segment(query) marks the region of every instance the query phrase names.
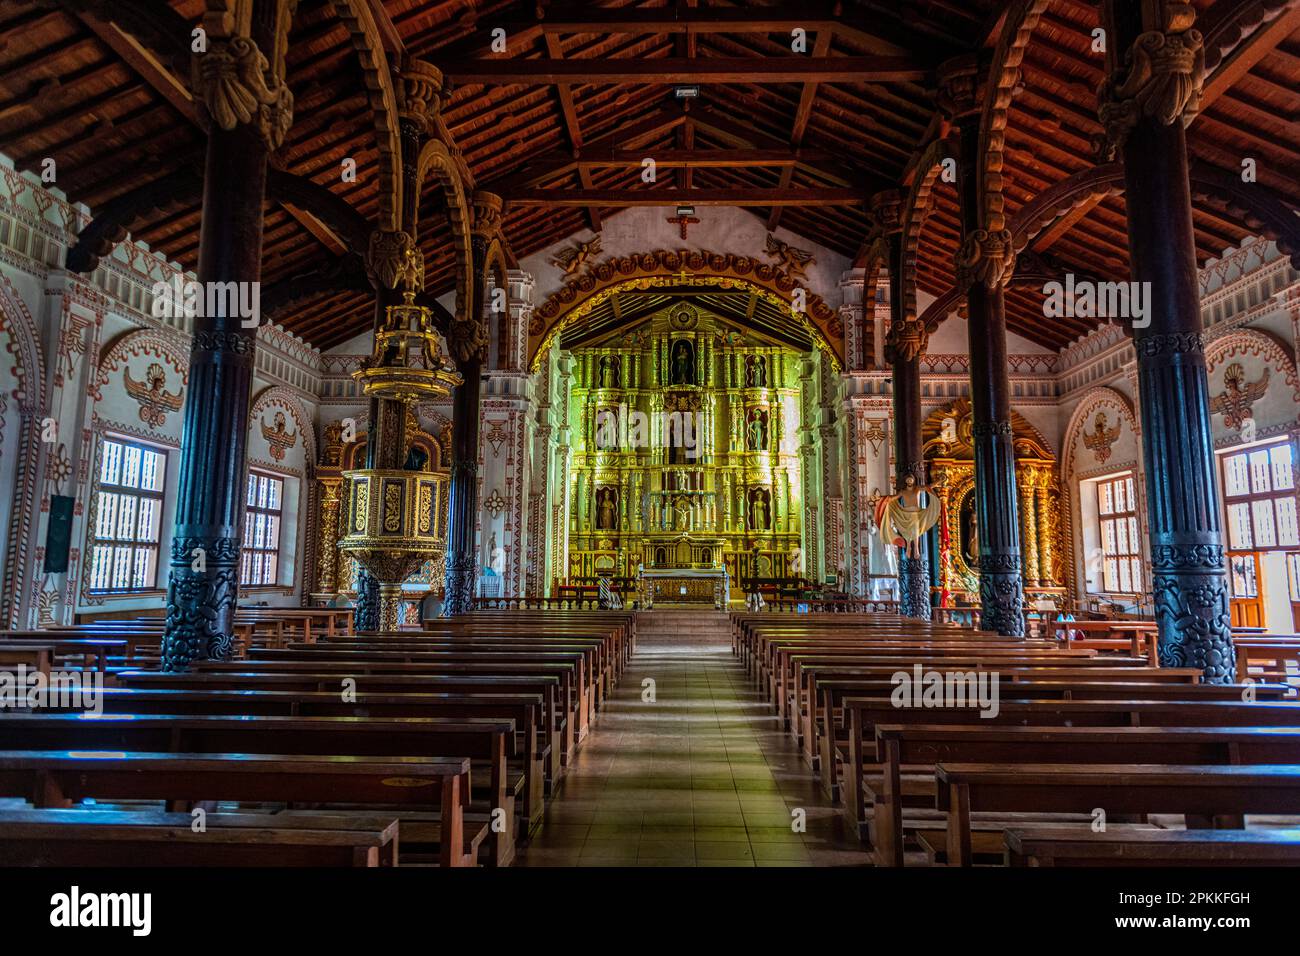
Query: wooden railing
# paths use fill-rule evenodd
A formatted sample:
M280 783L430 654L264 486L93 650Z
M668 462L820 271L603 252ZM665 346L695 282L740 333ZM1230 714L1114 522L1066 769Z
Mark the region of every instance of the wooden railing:
M805 600L779 598L765 602L764 610L781 613L880 613L897 614L899 601L895 600L860 598Z
M555 609L562 610L600 610L599 597L594 596L562 596L550 597L528 596L502 597L479 597L474 599L473 608L479 610Z

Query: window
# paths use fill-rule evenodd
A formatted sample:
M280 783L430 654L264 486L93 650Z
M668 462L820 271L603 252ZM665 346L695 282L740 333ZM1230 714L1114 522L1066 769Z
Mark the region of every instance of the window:
M90 590L101 593L119 593L154 589L156 580L166 458L163 453L143 445L105 437L101 445L101 456L96 494Z
M241 586L264 586L277 584L283 481L267 474L250 471L248 475L247 496L241 559Z
M1135 594L1142 590L1141 555L1135 492L1135 481L1131 472L1120 476L1098 481L1097 486L1101 546L1103 555L1103 585L1105 592Z
M1288 442L1277 443L1222 456L1223 485L1227 518L1229 550L1266 551L1300 546L1300 528L1297 521L1292 447Z

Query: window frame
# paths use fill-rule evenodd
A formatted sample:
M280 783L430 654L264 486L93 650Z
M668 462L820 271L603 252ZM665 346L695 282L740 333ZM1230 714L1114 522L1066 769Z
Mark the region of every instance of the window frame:
M247 473L244 524L241 535L241 547L239 581L241 590L250 590L282 587L279 581L281 548L284 528L283 516L286 481L284 477L263 469L249 468ZM255 534L258 515L273 518L275 522L274 547L256 546L249 543ZM257 482L262 480L270 481L279 487L275 499L277 507L257 505ZM258 561L258 556L271 556L272 569L267 580L249 580L249 571ZM258 564L262 575L266 576L267 564Z
M1296 512L1296 464L1295 449L1288 437L1224 451L1219 454L1219 473L1223 498L1223 515L1226 550L1230 553L1255 553L1290 552L1300 549L1300 527L1294 542L1282 543L1278 501L1290 500L1293 513L1293 528L1300 517ZM1280 448L1287 448L1291 458L1291 488L1275 488L1276 470L1272 452ZM1237 459L1245 459L1245 480L1248 490L1244 492L1230 493L1229 463ZM1235 541L1234 508L1243 506L1248 509L1250 541L1241 545ZM1263 452L1268 454L1266 471L1269 487L1267 491L1256 491L1251 457ZM1256 516L1265 503L1271 519L1272 542L1264 545L1259 542L1259 527Z
M1141 521L1137 506L1137 475L1132 471L1127 471L1094 480L1094 492L1096 500L1098 541L1102 555L1101 578L1101 594L1139 597L1145 594L1144 579L1144 565L1141 542ZM1119 567L1121 561L1125 561L1129 572L1129 589L1123 588ZM1116 497L1114 490L1117 485L1123 489L1125 505L1121 510L1115 506ZM1116 526L1115 545L1108 545L1107 526ZM1105 511L1103 495L1106 488L1111 489L1111 509ZM1121 526L1126 545L1124 550L1119 549L1118 544Z
M86 592L97 597L111 597L155 593L161 590L158 585L162 532L166 504L167 450L135 439L115 434L102 434L99 441L93 495L93 521L88 522L90 576ZM125 463L127 449L135 449L144 454L156 455L160 460L158 490L105 481L102 476L109 443L122 447L122 462L119 466L119 479ZM105 497L108 493L117 496L118 502L125 496L134 499L133 536L129 539L99 537L98 527L105 509ZM123 547L130 547L132 555L131 583L124 587L112 587L113 566L105 572L111 586L94 587L99 550L102 546L110 549L109 561L115 564L116 551ZM139 537L140 520L145 510L140 507L140 500L155 501L156 517L155 537L153 541ZM140 551L152 552L152 574L149 583L135 584L135 567ZM120 510L114 510L114 525L118 523Z

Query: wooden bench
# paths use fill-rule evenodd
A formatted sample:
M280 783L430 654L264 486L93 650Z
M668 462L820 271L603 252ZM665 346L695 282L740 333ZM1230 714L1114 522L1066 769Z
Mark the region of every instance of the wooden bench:
M1031 830L1009 829L1005 832L1005 860L1008 866L1027 867L1202 867L1300 866L1300 829L1190 830L1157 829L1095 833L1077 828L1035 828Z
M49 676L54 653L54 646L49 644L31 644L0 642L0 670L16 674L19 667L25 667L30 671Z
M971 813L983 811L1065 813L1087 813L1102 807L1108 816L1119 814L1179 813L1205 817L1240 817L1250 813L1300 814L1300 765L1235 766L1107 764L1080 766L1045 764L939 764L935 768L937 784L936 808L947 813L948 863L954 866L971 866Z
M17 810L0 812L0 866L189 867L377 867L398 865L398 821L394 818L381 825L351 816L299 818L286 814L207 813L202 833L193 831L194 818L188 813L63 810Z
M361 804L437 810L440 821L440 866L472 866L474 862L465 852L463 807L469 789L470 759L330 757L293 755L48 751L0 751L0 796L26 798L38 808L55 808L88 798L99 800L162 800L173 804L219 800Z
M879 866L903 865L903 810L907 807L933 807L936 793L933 769L938 762L981 763L1128 764L1300 764L1300 727L1063 727L1019 726L988 727L923 724L919 725L877 725L875 759L880 774L874 779L871 765L864 768L863 792L874 808L871 823L871 840Z
M848 697L843 701L847 740L835 749L843 765L842 780L844 811L862 836L866 833L865 794L860 787L865 773L865 752L876 754L876 735L878 726L945 725L990 728L1002 726L1079 727L1285 727L1300 727L1300 705L1289 702L1260 702L1248 704L1222 701L1195 702L1175 700L1157 701L1117 700L1001 701L998 715L986 718L971 708L939 708L920 706L894 706L889 699Z
M514 721L492 719L310 717L269 717L202 715L103 715L87 721L78 714L12 714L0 718L0 750L78 750L148 752L295 754L300 755L390 757L468 757L484 768L483 827L490 829L493 816L499 809L503 824L490 834L491 864L508 867L515 856L515 806L522 793L522 774L511 778L507 766L507 748L514 749ZM463 801L470 807L472 793L466 793Z

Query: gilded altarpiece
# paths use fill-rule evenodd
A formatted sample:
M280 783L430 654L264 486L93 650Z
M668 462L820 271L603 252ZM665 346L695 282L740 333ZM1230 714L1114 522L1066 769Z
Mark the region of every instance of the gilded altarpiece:
M800 426L800 364L806 354L730 323L695 305L680 303L652 316L647 322L572 349L570 496L567 575L569 582L609 575L632 578L641 569L727 569L733 584L752 577L787 577L801 564L804 474L799 436L818 433Z
M939 526L940 554L939 586L953 599L978 604L979 587L978 564L979 546L970 401L964 398L931 412L923 425L922 434L930 481L936 484L943 507ZM1026 600L1062 602L1065 593L1061 541L1061 495L1056 462L1040 435L1015 411L1012 420L1023 571Z

